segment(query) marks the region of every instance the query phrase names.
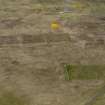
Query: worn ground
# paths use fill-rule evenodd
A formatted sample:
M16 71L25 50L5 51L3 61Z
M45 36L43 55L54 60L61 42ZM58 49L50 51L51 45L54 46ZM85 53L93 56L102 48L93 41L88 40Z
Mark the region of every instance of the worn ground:
M98 2L100 4L96 5L94 1L92 5L90 0L90 2L92 10L91 10L86 3L87 8L83 8L85 11L77 10L73 11L73 13L69 14L68 13L64 14L59 14L55 11L62 11L65 4L58 2L52 5L50 2L41 3L44 5L40 5L40 3L35 0L23 0L19 1L15 0L0 0L0 87L1 91L0 92L1 97L4 91L12 92L23 99L25 98L29 101L24 104L27 105L84 105L96 94L98 89L104 85L104 80L80 80L64 81L64 70L63 66L65 63L72 64L81 64L85 65L89 64L104 65L105 59L105 26L104 3ZM59 18L62 18L58 20L63 24L60 30L56 32L52 31L50 27L51 22ZM96 105L100 105L100 101L95 104ZM105 103L103 100L101 105L104 105ZM9 105L8 102L4 104ZM21 105L20 103L15 105ZM100 99L104 99L105 97Z

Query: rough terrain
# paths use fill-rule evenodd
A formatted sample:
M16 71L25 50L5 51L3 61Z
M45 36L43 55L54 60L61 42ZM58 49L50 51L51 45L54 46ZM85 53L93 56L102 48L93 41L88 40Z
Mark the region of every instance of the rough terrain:
M70 21L70 19L66 20L61 20L63 25L60 31L52 32L50 26L51 22L58 18L60 14L56 14L53 10L53 6L58 6L59 4L52 6L49 2L47 5L48 7L43 8L33 0L23 0L19 1L15 0L0 0L0 87L1 91L0 95L4 91L11 91L22 97L27 97L29 101L29 105L85 105L91 98L95 94L97 90L103 86L105 80L80 80L64 81L64 70L63 66L65 63L72 64L82 64L84 65L89 64L104 65L105 59L105 17L102 12L102 15L92 15L88 13L84 15L84 11L82 14L77 12L73 14L74 17L79 15L79 21ZM61 11L63 6L61 5Z

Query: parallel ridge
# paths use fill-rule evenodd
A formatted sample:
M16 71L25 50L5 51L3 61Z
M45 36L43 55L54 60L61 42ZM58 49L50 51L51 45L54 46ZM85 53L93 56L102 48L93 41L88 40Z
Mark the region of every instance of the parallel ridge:
M16 44L23 43L21 44L34 43L39 43L50 42L54 42L69 41L70 39L69 34L45 34L41 35L19 35L15 36L11 35L12 36L8 35L10 36L0 36L0 45L9 44Z

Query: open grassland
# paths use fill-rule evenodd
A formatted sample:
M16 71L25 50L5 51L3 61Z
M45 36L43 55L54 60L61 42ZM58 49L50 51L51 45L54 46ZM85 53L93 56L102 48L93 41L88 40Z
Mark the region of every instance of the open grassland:
M104 85L105 71L105 9L105 0L96 1L90 0L78 0L78 3L74 2L70 5L66 4L63 0L26 0L0 0L0 105L85 105L97 92ZM68 64L73 65L71 69L72 76L71 77L72 81L66 81L64 71L64 64ZM59 31L52 31L50 26L52 21L58 20L61 24L61 27ZM99 95L101 96L95 98L91 105L104 105L104 95ZM73 12L67 13L62 13L66 5Z
M105 77L105 66L101 65L67 65L64 67L65 73L65 78L68 74L71 81L72 80L94 80L92 79L98 80L103 79L104 81Z

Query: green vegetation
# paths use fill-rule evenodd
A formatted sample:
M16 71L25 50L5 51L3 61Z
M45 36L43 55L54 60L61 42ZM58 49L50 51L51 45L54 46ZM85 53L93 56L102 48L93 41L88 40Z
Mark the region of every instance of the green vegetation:
M19 97L14 94L11 92L4 92L0 97L0 105L29 105L27 104L26 104L26 100L23 99L23 97Z
M66 65L68 64L64 65L65 69L65 80L70 80L71 78L71 68L72 70L71 65Z
M75 79L83 80L94 79L104 79L105 77L105 66L91 65L66 65L65 68L65 73L66 71L65 76L66 80L69 80L72 79L70 80Z

